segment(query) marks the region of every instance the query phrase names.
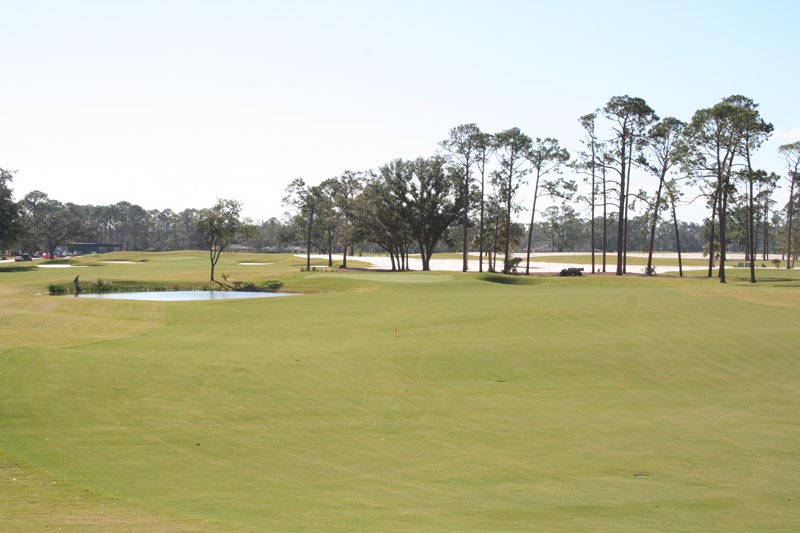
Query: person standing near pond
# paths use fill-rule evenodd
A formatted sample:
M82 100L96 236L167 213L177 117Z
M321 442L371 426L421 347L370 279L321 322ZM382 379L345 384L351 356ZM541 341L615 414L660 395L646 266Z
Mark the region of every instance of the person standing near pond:
M75 292L76 296L81 292L80 284L79 279L79 275L76 275L73 281L74 281Z

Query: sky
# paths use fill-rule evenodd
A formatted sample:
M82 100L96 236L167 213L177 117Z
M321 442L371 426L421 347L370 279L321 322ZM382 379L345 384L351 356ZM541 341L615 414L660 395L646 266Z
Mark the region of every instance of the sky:
M63 202L102 205L126 201L151 209L209 208L219 197L242 201L245 215L257 220L283 216L285 188L294 177L315 184L348 170L371 170L393 159L432 155L454 125L473 122L488 133L516 127L532 137L555 137L574 154L582 134L577 118L602 106L614 95L641 96L660 115L688 121L697 109L708 107L735 93L755 99L764 118L775 126L774 136L756 155L759 168L786 174L777 146L800 139L800 125L797 23L800 5L790 1L491 1L322 1L82 0L74 2L0 0L4 36L0 49L0 167L18 171L12 185L16 199L35 189ZM681 208L680 217L698 222L706 212L698 203ZM655 182L639 175L638 184L654 192Z

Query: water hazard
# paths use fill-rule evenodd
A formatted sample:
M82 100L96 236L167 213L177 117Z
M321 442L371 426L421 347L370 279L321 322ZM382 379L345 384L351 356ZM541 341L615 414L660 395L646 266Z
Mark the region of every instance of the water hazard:
M229 291L206 291L194 290L192 291L173 291L106 293L80 294L79 298L91 298L148 301L186 301L209 300L221 300L277 297L292 296L295 294L287 293L261 292Z

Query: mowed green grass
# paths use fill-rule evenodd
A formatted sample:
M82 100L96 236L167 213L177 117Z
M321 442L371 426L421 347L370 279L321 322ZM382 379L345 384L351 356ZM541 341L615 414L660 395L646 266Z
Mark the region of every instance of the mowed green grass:
M300 273L301 257L227 254L219 270L241 280L279 279L303 296L279 299L172 303L108 301L32 295L53 279L70 281L77 270L0 273L0 525L13 531L66 530L381 530L796 530L800 524L800 451L799 276L782 271L779 281L751 286L736 278L726 286L701 278L586 277L580 278L509 278L456 273ZM83 268L81 278L203 281L207 276L206 258L200 253L136 255L146 263ZM245 261L274 263L262 266L238 266Z

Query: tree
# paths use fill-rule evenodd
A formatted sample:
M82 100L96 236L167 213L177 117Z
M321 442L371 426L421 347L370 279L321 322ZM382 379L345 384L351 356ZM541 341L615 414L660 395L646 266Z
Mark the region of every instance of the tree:
M769 137L774 128L772 124L764 121L758 110L758 105L750 99L742 96L737 96L731 101L741 108L741 116L743 135L740 155L744 158L744 169L739 175L746 181L747 194L747 251L749 258L751 283L756 283L755 268L755 248L756 236L754 224L755 220L755 195L754 191L756 183L766 181L767 173L763 171L756 171L752 164L752 153L758 149Z
M596 132L597 113L591 113L580 117L579 121L584 130L585 135L581 142L587 150L579 153L579 158L573 165L578 171L586 174L590 184L590 193L587 199L590 206L590 232L591 254L591 265L592 273L596 272L595 259L596 242L595 219L597 184L597 170L602 167L601 155L602 151L602 146L598 139ZM603 222L605 227L605 205ZM604 243L604 255L605 253L605 241Z
M76 234L78 227L78 221L66 206L57 200L50 199L48 195L39 191L32 191L25 196L21 202L26 223L26 232L25 239L26 247L45 250L51 258L55 257L56 247L65 244Z
M612 130L614 134L608 154L612 164L611 167L619 174L619 185L618 189L619 199L617 242L617 260L616 275L622 275L624 271L624 255L626 248L625 240L628 204L628 186L630 179L630 173L633 162L633 151L635 142L643 133L648 126L658 118L655 113L643 99L625 95L612 97L603 109L604 116L612 122Z
M189 208L182 211L178 214L177 233L178 249L201 249L204 245L204 240L197 230L197 222L202 212L196 209Z
M306 263L306 271L310 270L313 225L315 221L315 215L321 202L320 195L320 191L318 187L307 186L302 178L296 178L287 186L286 195L283 199L283 205L291 205L295 207L299 210L300 214L306 221L306 248L307 252Z
M653 207L649 241L647 266L645 271L648 276L654 272L652 265L652 258L654 249L656 228L658 223L661 203L667 175L675 167L679 164L684 150L680 141L686 124L673 117L667 117L654 125L649 131L647 137L646 151L649 158L642 158L642 165L659 179Z
M568 205L550 206L545 211L545 227L551 246L553 252L562 252L568 249L575 250L579 245L585 235L585 226L578 217L574 209Z
M499 194L491 193L486 200L486 212L485 223L489 229L485 244L487 250L488 268L489 272L496 272L497 253L501 250L501 242L500 233L505 221L505 211L501 204Z
M378 175L368 184L360 200L362 208L358 210L359 225L362 235L373 240L389 252L392 262L392 269L406 270L407 266L407 253L410 243L415 241L420 251L423 271L430 270L430 260L434 250L447 230L459 217L462 208L458 191L462 183L460 173L447 170L444 157L435 156L430 158L419 158L413 161L397 159L380 167Z
M151 222L150 232L151 237L150 241L151 249L158 251L173 250L177 249L178 239L178 216L170 209L166 209L162 211L156 210L152 210L148 212L150 222Z
M151 230L152 224L149 213L139 205L123 202L125 205L123 212L124 227L126 231L126 236L125 249L132 250L146 250L150 248Z
M13 200L12 192L10 184L14 176L14 172L0 168L0 255L17 239L21 231L19 207Z
M49 200L42 205L39 211L39 218L36 225L36 231L42 240L45 249L51 258L56 258L56 248L60 245L67 244L69 240L73 238L77 231L79 226L77 220L64 204L55 200Z
M334 199L337 183L335 178L330 178L320 183L317 187L318 194L317 213L317 221L319 222L325 244L323 249L327 252L328 258L328 267L333 267L333 261L332 256L339 229L342 219L339 212L336 208Z
M277 217L272 217L265 221L258 221L253 223L251 232L252 236L247 242L248 246L260 252L277 252L281 250L281 244L283 241L286 228L282 222Z
M781 145L778 150L781 155L785 158L788 169L789 193L789 199L786 209L786 245L787 255L786 268L791 270L792 266L791 253L792 249L792 228L797 194L800 187L800 140L793 143Z
M756 237L761 239L760 246L762 253L762 260L769 260L770 244L770 208L777 203L772 197L781 177L771 171L769 174L760 179L756 182L757 190L755 197L757 219L756 220ZM757 239L756 244L759 244Z
M665 184L667 197L670 204L677 252L678 258L679 276L683 278L682 259L681 246L679 229L679 225L676 213L676 205L681 195L677 180L673 179Z
M600 148L599 161L602 163L600 167L602 206L602 221L603 225L602 232L602 272L606 274L607 270L608 234L608 224L609 220L608 211L608 170L609 156L605 145L601 143Z
M518 190L524 183L525 176L530 172L530 168L527 164L532 144L531 138L524 134L517 128L511 128L495 135L496 152L501 168L493 173L493 182L497 188L500 202L505 205L505 239L504 262L503 273L511 273L511 237L512 225L511 221L512 213L519 209L515 201Z
M342 268L347 268L347 254L352 223L354 206L357 197L363 189L364 178L363 173L350 171L348 170L335 180L334 187L334 203L339 212L341 223L342 232L341 236L343 248Z
M480 145L483 141L481 137L482 133L475 123L461 124L451 129L448 138L440 143L443 148L455 162L459 169L461 180L459 188L459 202L462 206L461 221L463 234L462 271L466 272L468 268L468 238L470 201L470 191L472 180L472 169L479 158L482 147Z
M409 169L407 196L405 200L405 208L410 224L410 230L418 245L421 254L423 271L430 271L430 259L435 247L449 226L458 219L459 213L463 213L461 202L467 201L456 193L460 185L459 174L448 174L445 169L445 159L438 157L427 158L419 158L405 168Z
M413 240L410 227L410 222L405 210L403 199L407 193L406 167L409 163L402 160L395 160L380 167L378 174L369 174L362 193L354 202L354 236L375 243L389 254L392 271L407 271L408 250Z
M480 174L479 219L479 272L483 272L483 259L485 244L485 216L486 206L485 183L487 164L495 149L495 142L493 134L481 133L476 139L476 148L477 154L476 161L476 165Z
M713 229L714 213L716 212L719 230L719 277L721 284L726 282L725 266L727 245L728 204L734 191L733 180L735 159L743 150L743 142L748 122L748 111L743 102L750 100L737 95L725 98L713 107L697 110L684 131L688 149L686 164L687 170L701 180L712 180L712 221L709 251L713 259L714 252Z
M94 241L107 243L118 242L116 233L119 225L119 214L116 206L93 206L89 211L89 220L87 225ZM194 221L192 221L192 227L194 231Z
M552 138L546 138L544 139L536 138L532 145L528 155L532 171L536 174L533 191L533 202L531 212L531 219L529 227L527 244L526 265L525 274L529 276L532 239L536 210L537 199L539 195L540 185L540 178L554 171L557 171L560 166L568 161L570 156L567 150L561 147L556 139ZM552 192L556 192L559 187L551 187L547 188Z
M234 242L238 232L243 225L239 218L242 205L237 200L219 199L214 206L209 209L205 209L200 212L196 225L198 233L203 237L206 248L209 252L210 266L210 281L214 281L215 268L222 253L228 246Z

